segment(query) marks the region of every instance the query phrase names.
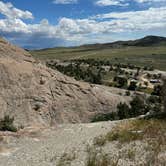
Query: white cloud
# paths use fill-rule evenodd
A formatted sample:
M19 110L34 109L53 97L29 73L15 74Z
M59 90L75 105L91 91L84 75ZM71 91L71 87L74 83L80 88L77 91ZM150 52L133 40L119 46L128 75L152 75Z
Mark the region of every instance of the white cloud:
M9 18L17 18L28 19L32 19L33 17L32 13L28 11L23 11L14 7L11 3L3 3L1 0L0 3L0 13L4 15Z
M1 19L0 22L0 32L13 33L13 32L26 33L30 32L28 29L28 25L25 24L22 20L18 19Z
M166 0L135 0L136 2L141 3L153 3L166 2Z
M120 12L122 13L115 12L99 15L93 17L88 19L79 19L73 20L75 19L62 18L57 26L57 29L68 35L77 36L77 34L81 35L90 34L102 34L106 33L108 34L114 32L114 33L134 31L140 30L147 30L155 28L161 28L165 27L166 29L166 7L163 7L159 8L151 8L147 10L140 11Z
M77 0L54 0L53 3L58 4L72 4L77 3Z
M130 5L123 0L98 0L96 3L96 5L101 6L127 6Z
M95 4L99 6L129 6L132 1L132 0L97 0ZM134 1L137 3L151 3L149 4L157 3L155 4L159 3L163 3L166 2L166 0L133 0Z
M18 40L20 34L20 40L25 40L25 44L28 41L30 44L34 42L45 42L45 47L49 42L47 41L62 41L60 40L71 42L76 42L80 44L92 42L93 41L100 42L107 38L108 40L111 34L115 34L133 32L140 32L148 30L155 30L166 29L166 7L154 8L150 8L146 10L140 11L120 12L113 12L104 14L100 14L92 17L91 18L81 19L61 18L57 24L58 25L51 25L47 19L40 20L41 22L33 24L24 23L26 22L22 19L33 18L32 13L15 8L12 4L8 3L2 3L1 1L0 13L6 17L1 19L0 20L0 34L7 36L10 40L10 37L15 40ZM12 13L16 11L19 11L14 15ZM3 9L1 8L3 4Z
M149 8L148 10L140 11L135 11L116 13L118 12L109 13L95 16L96 19L101 19L101 20L105 19L109 19L113 21L107 21L107 26L109 23L109 31L112 31L114 26L117 31L127 31L146 30L156 28L166 27L166 7L162 7L160 8Z

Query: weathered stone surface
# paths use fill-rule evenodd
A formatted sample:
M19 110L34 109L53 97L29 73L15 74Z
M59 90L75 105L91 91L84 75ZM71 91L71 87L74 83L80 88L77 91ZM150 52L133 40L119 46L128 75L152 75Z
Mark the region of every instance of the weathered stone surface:
M89 122L90 118L96 113L103 112L108 112L115 111L117 103L127 101L129 100L129 97L120 96L115 88L114 89L102 86L93 85L86 83L77 81L64 75L57 71L52 70L41 64L36 62L30 55L30 54L22 49L12 45L0 38L0 119L6 114L8 114L15 117L15 123L19 125L25 125L23 126L32 125L34 126L39 125L53 125L57 123L68 123L85 122Z

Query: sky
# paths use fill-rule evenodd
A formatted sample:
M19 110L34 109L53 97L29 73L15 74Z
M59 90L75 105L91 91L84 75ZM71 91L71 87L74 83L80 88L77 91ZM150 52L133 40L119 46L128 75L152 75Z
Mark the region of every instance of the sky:
M0 0L0 35L15 44L28 49L36 49L52 47L67 46L71 46L95 43L105 43L120 40L125 40L141 38L148 35L166 36L166 0Z

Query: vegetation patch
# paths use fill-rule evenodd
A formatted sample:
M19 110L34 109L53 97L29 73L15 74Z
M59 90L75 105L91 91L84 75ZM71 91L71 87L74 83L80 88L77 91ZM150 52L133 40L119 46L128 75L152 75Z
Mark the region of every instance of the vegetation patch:
M109 132L104 136L100 136L99 138L95 138L95 145L96 145L100 146L105 145L106 142L117 141L121 142L119 143L133 142L131 141L142 140L156 140L162 144L165 144L166 140L164 133L166 133L166 123L165 119L160 120L154 119L150 119L152 120L131 120L122 122L121 124L116 127L110 132ZM159 141L158 139L159 139L161 140Z
M131 100L129 104L123 103L119 103L117 106L117 112L106 113L102 114L101 113L96 115L92 118L91 122L106 121L122 120L125 119L137 117L141 115L144 115L149 112L153 112L153 117L160 118L164 117L164 113L160 110L162 110L162 102L161 97L151 95L151 96L148 97L136 96ZM149 117L151 117L150 114Z
M108 166L112 163L111 162L107 154L106 154L100 149L98 149L94 146L90 147L88 147L87 150L87 157L86 166Z
M120 130L122 131L116 131L108 133L107 132L106 139L108 141L118 141L122 143L129 142L142 139L143 138L142 134L139 133L134 131L124 130Z
M143 163L146 165L161 165L165 163L165 159L160 158L162 159L159 160L160 155L164 152L165 154L166 146L166 136L165 138L166 130L166 119L152 119L148 120L128 120L120 122L120 124L113 128L113 130L109 132L105 135L99 136L100 137L94 139L93 145L89 148L87 160L87 166L98 166L99 160L100 161L104 161L108 165L118 165L120 160L130 162L135 165L138 161L140 156L139 157L140 150L144 152L142 154L144 159ZM114 154L107 151L107 146L109 146L110 145L106 143L110 143L111 147L113 145L117 145L117 153ZM117 143L111 141L117 141L118 145Z
M76 153L74 152L70 153L64 153L60 158L57 164L57 166L68 166L69 165L70 166L72 161L74 161L76 158Z
M16 132L17 130L17 128L15 127L13 123L14 121L14 117L12 118L11 119L8 115L3 118L5 119L0 120L0 130L3 131L7 131Z
M94 138L93 143L95 146L101 146L105 145L106 141L105 136L104 136L100 135L102 136L96 137Z
M64 60L75 59L85 59L105 60L109 60L113 63L121 63L139 65L148 68L154 65L157 69L166 70L166 53L166 47L164 46L160 46L138 47L130 46L119 48L104 48L99 50L99 47L91 48L90 49L86 47L80 46L82 47L70 48L56 48L40 50L32 51L30 52L35 58L43 60L56 59Z

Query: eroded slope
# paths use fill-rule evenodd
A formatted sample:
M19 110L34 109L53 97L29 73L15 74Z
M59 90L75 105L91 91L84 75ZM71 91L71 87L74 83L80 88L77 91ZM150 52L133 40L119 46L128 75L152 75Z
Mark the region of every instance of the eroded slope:
M97 113L102 112L108 112L115 111L117 104L121 101L128 101L129 97L120 96L113 92L117 90L95 85L91 85L87 83L77 81L62 74L57 71L54 71L41 64L36 62L27 52L22 49L12 45L1 38L0 43L0 112L0 118L7 114L15 117L15 123L19 125L25 125L23 126L32 125L36 126L45 125L53 125L57 123L68 123L85 122L89 122L92 116Z

